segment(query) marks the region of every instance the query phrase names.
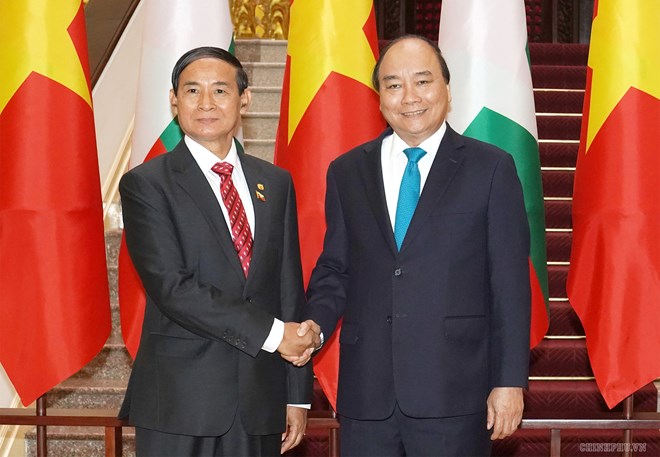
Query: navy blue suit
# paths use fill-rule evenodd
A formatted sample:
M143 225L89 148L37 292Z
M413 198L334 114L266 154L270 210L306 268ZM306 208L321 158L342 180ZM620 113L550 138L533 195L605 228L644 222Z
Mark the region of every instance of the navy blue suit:
M530 292L529 281L529 232L522 191L512 157L498 148L460 135L447 126L401 249L397 251L385 197L381 165L381 143L391 130L335 159L327 173L326 215L327 225L323 251L311 276L306 315L320 324L327 341L340 318L344 317L340 340L340 370L337 408L340 415L359 420L383 420L391 415L397 403L403 414L417 418L440 418L484 412L489 391L495 387L527 387L529 353Z

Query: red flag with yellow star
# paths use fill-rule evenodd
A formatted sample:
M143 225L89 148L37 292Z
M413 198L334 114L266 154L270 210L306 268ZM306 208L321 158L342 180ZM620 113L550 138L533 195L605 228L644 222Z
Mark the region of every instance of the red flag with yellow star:
M325 179L328 166L333 159L356 146L374 138L384 129L385 124L380 114L378 96L370 84L371 75L378 53L378 42L372 0L295 0L291 5L287 56L280 116L275 153L275 163L291 171L296 188L303 269L306 284L321 251L325 229L324 214ZM338 330L314 360L314 370L320 384L331 403L335 408L338 373Z
M87 364L100 350L110 334L110 314L101 195L90 87L83 6L80 0L0 1L0 17L7 18L0 29L0 72L2 79L0 86L0 335L0 361L25 406Z
M595 6L588 65L581 140L575 179L573 202L573 246L567 287L569 298L584 327L590 361L598 385L610 409L637 390L660 376L660 358L656 352L660 344L660 307L657 303L660 292L660 202L656 194L660 176L660 74L657 69L660 58L660 3L655 0L599 0Z

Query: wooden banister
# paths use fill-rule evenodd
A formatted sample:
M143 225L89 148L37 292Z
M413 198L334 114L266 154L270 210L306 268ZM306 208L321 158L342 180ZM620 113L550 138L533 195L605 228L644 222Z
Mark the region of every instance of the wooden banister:
M48 415L37 416L35 409L0 408L0 425L63 426L97 426L105 428L105 457L122 457L122 429L130 426L126 420L117 419L117 410L87 409L48 409ZM550 431L550 457L560 457L561 447L561 430L570 429L606 429L619 430L660 429L660 413L652 412L636 412L627 419L623 413L605 413L596 418L558 417L524 418L521 425L522 429L546 429ZM329 436L329 457L337 457L339 452L338 441L339 422L331 411L310 411L307 429L328 430Z

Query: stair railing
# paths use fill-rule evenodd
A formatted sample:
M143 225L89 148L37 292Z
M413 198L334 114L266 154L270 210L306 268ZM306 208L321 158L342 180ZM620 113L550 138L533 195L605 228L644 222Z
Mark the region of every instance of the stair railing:
M544 429L550 431L550 457L561 457L561 431L570 429L597 430L622 430L624 434L624 443L583 443L585 452L596 452L598 447L607 447L606 451L613 453L620 450L623 457L628 457L642 450L646 443L632 443L632 430L660 429L660 412L632 412L632 398L628 397L622 413L611 413L599 418L523 418L521 429ZM86 409L50 409L46 412L43 397L41 407L38 402L37 409L0 408L0 425L23 425L36 426L38 430L37 447L37 457L47 457L47 445L46 426L97 426L105 428L105 457L122 457L122 429L130 426L127 421L118 419L116 410ZM339 457L339 422L332 411L310 411L307 430L327 430L329 434L329 457Z

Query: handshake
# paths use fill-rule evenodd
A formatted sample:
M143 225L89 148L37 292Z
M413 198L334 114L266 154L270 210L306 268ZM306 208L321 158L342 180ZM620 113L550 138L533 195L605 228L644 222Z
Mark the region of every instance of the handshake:
M311 320L307 320L299 324L295 322L289 322L285 323L284 334L283 338L277 350L283 358L296 366L303 366L309 361L314 351L321 346L321 331L320 326Z

